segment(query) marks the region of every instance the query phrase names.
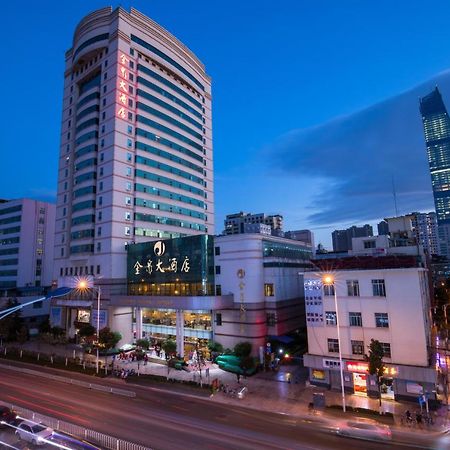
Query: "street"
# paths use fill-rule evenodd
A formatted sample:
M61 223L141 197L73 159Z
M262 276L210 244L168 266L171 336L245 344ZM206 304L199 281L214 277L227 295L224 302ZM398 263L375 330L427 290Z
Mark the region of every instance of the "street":
M361 448L362 441L337 437L318 423L290 416L213 403L209 398L195 398L189 395L175 394L160 389L135 386L128 384L125 388L135 390L138 396L133 399L125 398L57 382L51 382L42 378L10 371L0 368L0 400L8 402L85 427L126 440L148 446L157 450L194 448L211 449L323 449L344 448L348 450ZM364 449L393 448L400 447L395 443L385 444L363 441ZM416 447L401 444L401 448L417 448L417 439Z

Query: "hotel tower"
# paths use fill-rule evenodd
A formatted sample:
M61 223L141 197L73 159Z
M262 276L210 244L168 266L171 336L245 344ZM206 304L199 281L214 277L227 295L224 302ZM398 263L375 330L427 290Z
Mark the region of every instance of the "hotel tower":
M133 8L128 12L121 8L108 7L93 12L82 19L75 31L71 48L65 54L64 88L56 218L55 255L55 277L61 285L70 285L75 277L89 275L107 285L123 285L126 281L127 246L132 243L202 234L214 235L214 201L211 102L211 81L199 59L181 42L159 25Z

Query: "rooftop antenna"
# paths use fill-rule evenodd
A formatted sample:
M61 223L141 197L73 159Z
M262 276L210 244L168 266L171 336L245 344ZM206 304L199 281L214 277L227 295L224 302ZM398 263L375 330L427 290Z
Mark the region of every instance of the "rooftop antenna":
M395 185L394 180L394 176L392 176L392 185L393 195L395 210L395 216L397 217L399 216L398 212L397 199Z

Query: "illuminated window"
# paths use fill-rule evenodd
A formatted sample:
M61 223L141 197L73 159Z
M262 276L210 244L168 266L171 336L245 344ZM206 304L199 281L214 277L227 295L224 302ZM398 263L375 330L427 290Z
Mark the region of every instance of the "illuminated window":
M356 341L352 340L351 343L352 350L352 354L357 355L363 355L364 353L364 342L362 341Z
M264 295L267 296L274 296L274 287L273 283L265 283L264 286Z
M328 285L323 285L324 296L334 296L335 290L334 285L332 284L326 284Z
M389 321L388 314L386 313L375 313L375 321L376 327L383 328L389 328Z
M326 321L326 325L332 326L336 326L337 324L337 315L335 311L326 311L325 314Z

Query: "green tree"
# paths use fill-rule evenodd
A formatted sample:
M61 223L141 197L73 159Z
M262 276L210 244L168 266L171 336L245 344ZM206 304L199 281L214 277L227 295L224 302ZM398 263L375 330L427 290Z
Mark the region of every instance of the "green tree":
M212 341L208 343L208 348L210 352L222 353L224 350L224 349L223 345L217 342Z
M105 327L99 331L99 337L98 342L100 347L104 348L107 350L114 348L117 344L122 338L122 336L120 333L111 331L109 327Z
M176 353L176 343L174 340L170 339L166 339L162 344L161 346L166 354L167 355L172 355Z
M250 355L252 351L252 344L248 342L240 342L235 345L234 349L234 353L237 357L244 358L250 356Z
M4 339L8 341L12 341L16 340L19 331L23 324L23 320L21 316L21 308L15 312L0 320L0 334ZM5 310L20 305L15 298L9 298L5 307L0 309Z
M377 383L379 394L379 403L381 408L381 390L382 378L385 371L385 367L383 362L383 358L384 354L382 344L377 340L371 339L371 342L369 346L369 352L366 357L368 362L368 370L370 375L375 376Z
M242 358L239 366L243 371L244 376L248 375L247 374L247 371L253 368L255 364L255 360L251 356L247 356Z
M86 338L93 337L96 333L96 329L93 325L86 323L81 326L78 332L78 335L82 338Z
M140 349L148 350L150 346L150 344L148 340L146 339L137 339L136 344L136 346L142 348Z

